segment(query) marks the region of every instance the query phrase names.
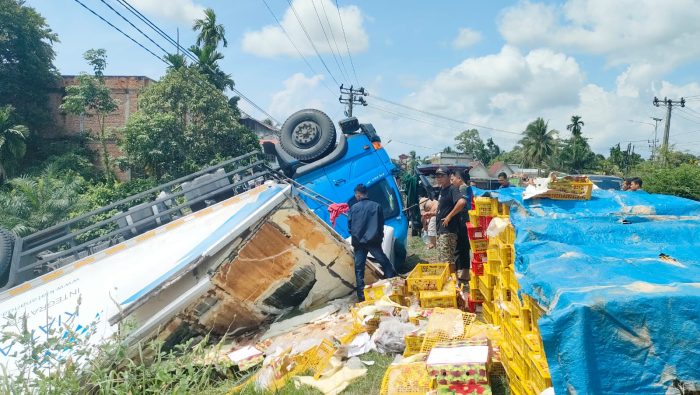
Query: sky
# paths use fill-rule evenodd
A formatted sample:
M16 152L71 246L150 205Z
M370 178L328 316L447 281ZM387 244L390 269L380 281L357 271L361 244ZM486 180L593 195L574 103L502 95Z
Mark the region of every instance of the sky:
M211 7L225 28L228 46L220 49L225 57L220 68L232 75L237 89L281 123L296 110L318 107L337 121L343 118L344 106L338 102L340 84L365 87L368 106L354 109L361 123L373 123L391 156L414 151L423 156L455 145L454 137L464 129L477 128L484 140L491 138L504 149L513 148L528 123L541 116L563 138L570 136L566 128L573 114L583 117L583 132L595 152L606 154L612 145L633 143L635 151L648 158L655 133L653 117L666 118L666 109L652 105L653 98L688 99L685 108L674 107L671 118L670 141L676 149L700 155L700 5L700 0L637 0L495 1L259 0L234 1L208 0L127 0L163 30L187 48L197 39L190 26ZM157 80L164 74L166 65L81 6L77 0L28 0L45 18L59 39L55 64L63 75L89 70L81 54L91 48L106 48L108 57L107 75L144 75ZM176 49L139 21L115 0L79 0L159 56L165 54L108 7L108 3L171 54ZM241 108L253 117L264 120L267 116L242 100ZM660 145L666 121L660 121L657 134Z

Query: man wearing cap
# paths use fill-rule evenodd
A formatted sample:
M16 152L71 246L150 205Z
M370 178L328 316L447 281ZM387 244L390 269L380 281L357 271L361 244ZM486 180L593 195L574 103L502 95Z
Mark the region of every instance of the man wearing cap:
M348 228L352 237L351 241L354 251L357 296L359 301L364 301L364 284L365 266L367 256L370 252L377 262L381 265L385 278L391 278L397 276L394 267L381 248L384 235L384 220L382 206L368 198L366 185L358 184L354 190L356 202L350 208L348 215Z
M439 262L450 263L453 273L456 269L456 252L458 234L460 223L460 214L466 203L466 200L457 187L451 184L450 178L451 170L441 167L435 173L440 190L438 201L438 208L436 217L437 225L437 232L438 236L437 240L438 258Z

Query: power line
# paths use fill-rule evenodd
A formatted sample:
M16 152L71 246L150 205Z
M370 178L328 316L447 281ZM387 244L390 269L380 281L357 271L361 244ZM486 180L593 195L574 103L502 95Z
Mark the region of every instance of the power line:
M74 0L87 10L116 30L128 38L139 46L164 63L169 66L173 65L147 48L142 44L127 34L103 17L87 6L79 0ZM277 120L251 100L244 95L238 90L232 87L232 91L238 94L243 99L259 111L274 121L280 123ZM191 52L183 48L183 53L198 63L198 60ZM119 0L121 5L126 6L122 3L130 4L125 0ZM209 65L206 65L210 71L214 72ZM170 55L170 53L164 50L165 54ZM122 18L126 19L123 15L119 14ZM169 37L165 32L161 33ZM174 42L171 37L169 41ZM151 22L154 27L156 25ZM178 43L178 48L181 48ZM158 30L163 31L158 28ZM146 33L140 32L144 34ZM163 48L159 46L159 48Z
M267 9L274 19L289 41L306 64L312 72L312 75L316 75L319 74L312 66L307 59L299 49L287 31L279 20L276 15L271 8L266 0L262 0ZM326 84L325 80L320 80L324 86L331 94L335 95L335 92Z
M108 2L104 0L99 0L124 20L142 35L152 43L164 52L167 53L167 52L163 47L153 40L150 36L145 33L131 22L130 20L125 17L118 11L111 6Z
M174 40L137 9L125 0L117 0L117 2L129 11L153 30L162 37L175 46L178 52L181 48L178 42Z
M183 47L148 18L141 13L126 0L117 0L120 4L129 10L144 22L156 31L159 35L175 45L177 49L182 51L184 56L186 56L192 61L201 65L198 58L188 49ZM279 124L280 122L264 110L235 87L231 87L231 90L241 98L263 114ZM209 64L205 66L213 73L215 72ZM172 55L167 51L163 50L168 55Z
M286 0L292 10L297 20L302 28L313 49L323 65L326 70L331 77L338 86L340 85L328 67L325 61L319 52L314 43L310 35L306 29L293 4L291 0Z
M323 33L334 60L341 74L344 79L348 79L348 78L343 71L341 67L332 45L329 38L327 34L319 13L315 4L315 0L311 0L312 5L314 9L315 14L316 14Z
M320 0L321 6L331 34L331 36L335 45L336 51L340 60L344 72L349 81L350 80L349 73L343 60L339 46L335 36L334 30L327 12L325 6L325 0Z
M104 18L88 7L83 3L79 0L73 0L103 21L116 30L133 42L140 47L152 55L156 58L165 63L168 64L166 61L152 51L123 31Z
M427 115L457 123L494 131L504 133L521 136L522 133L505 130L477 124L444 116L416 108L405 105L386 99L376 96L371 96L378 100L397 106L402 107L406 109L418 112Z
M338 4L338 0L335 0L336 8L341 25L341 27L343 34L344 39L346 46L346 48L355 79L357 84L360 85L352 57L349 47L349 46L346 33L344 27L340 11L340 8Z

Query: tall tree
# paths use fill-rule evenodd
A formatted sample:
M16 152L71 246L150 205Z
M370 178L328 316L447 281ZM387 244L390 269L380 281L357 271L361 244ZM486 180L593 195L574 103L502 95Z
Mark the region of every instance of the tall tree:
M237 156L260 148L255 135L240 124L225 95L213 85L208 83L201 72L196 68L187 67L176 70L168 70L165 76L159 81L150 85L142 91L139 103L139 111L130 118L125 129L122 146L126 155L125 164L137 173L143 173L160 179L185 175L218 159Z
M208 46L214 48L218 47L219 42L223 42L223 47L227 47L227 41L225 37L225 27L221 24L217 24L216 15L214 11L210 8L207 8L204 12L204 18L195 20L193 27L194 31L198 32L196 45L205 47Z
M552 157L557 148L558 140L558 131L548 128L548 123L541 118L538 118L529 124L523 133L524 137L519 142L523 148L523 161L526 166L536 166L541 167Z
M488 138L486 143L486 147L488 154L489 158L489 163L484 164L488 164L491 162L493 162L497 157L501 155L501 148L494 142L492 138Z
M584 125L584 123L581 119L582 117L577 115L573 115L571 118L571 124L567 125L567 130L571 131L573 136L577 137L581 135L581 130Z
M7 176L16 170L21 160L24 156L26 152L26 141L29 135L29 131L27 127L22 125L15 125L12 121L12 116L14 110L12 106L8 105L0 108L0 184L2 184Z
M235 84L230 74L227 74L221 70L218 62L224 58L223 54L217 51L215 47L209 46L200 47L192 46L189 50L198 58L198 62L195 66L203 74L207 77L208 81L222 91L233 88Z
M454 138L457 142L456 146L457 150L480 161L487 166L490 160L488 151L482 139L481 138L477 129L470 129L462 132Z
M71 114L89 117L97 117L99 128L98 137L102 150L102 159L106 181L114 181L114 176L112 162L108 149L108 138L106 130L106 117L117 109L117 103L110 95L110 90L104 83L103 72L106 67L106 51L102 49L90 49L84 55L85 60L93 66L94 76L82 72L77 78L77 85L66 86L66 92L61 109Z
M582 127L585 125L580 116L574 115L571 119L571 124L567 125L567 130L571 131L572 137L564 141L561 150L561 163L564 169L569 172L582 173L584 169L593 169L596 159L595 155L590 148L587 139L582 136Z
M442 153L453 153L455 152L451 146L448 146L443 149Z
M180 54L169 54L164 57L165 61L169 64L168 69L173 69L177 70L183 67L187 67L187 63L184 55Z
M32 8L24 5L24 0L0 0L0 107L11 104L15 109L16 122L27 126L32 130L37 130L49 123L48 98L49 91L57 86L58 73L53 63L55 55L52 45L58 41L58 37L49 27L43 17Z

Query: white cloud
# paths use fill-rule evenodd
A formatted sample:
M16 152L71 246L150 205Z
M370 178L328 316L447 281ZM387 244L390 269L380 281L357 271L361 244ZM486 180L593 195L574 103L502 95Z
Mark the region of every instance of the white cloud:
M166 6L162 0L133 0L131 3L134 7L147 14L167 19L167 20L178 23L190 24L196 19L203 18L205 7L192 0L169 0Z
M620 142L625 148L628 141L634 141L635 151L647 157L650 152L648 140L653 140L654 126L629 121L651 122L649 116L664 117L665 110L652 106L651 98L655 96L676 98L682 95L700 95L700 85L694 83L678 86L646 73L642 65L623 71L618 78L618 84L610 89L589 82L576 60L570 56L548 49L534 49L524 53L507 44L498 53L480 57L468 58L453 67L439 73L400 101L406 105L467 122L520 133L528 123L540 116L549 122L549 126L560 131L560 136L565 138L569 135L566 127L572 115L581 115L585 123L583 132L596 152L607 154L609 147ZM363 118L364 122L373 122L384 141L393 140L386 148L393 156L413 150L424 156L454 143L454 138L460 131L474 126L451 122L373 100L371 95L368 99L373 106ZM683 149L687 142L700 140L700 114L700 101L689 102L690 110L674 112L670 141ZM491 137L503 148L510 149L522 136L476 127L484 140ZM700 153L700 142L686 146ZM389 114L385 110L403 114L414 119ZM664 124L659 124L659 140L662 134Z
M301 73L296 73L283 82L284 88L273 95L269 109L269 113L282 122L293 113L304 108L314 108L322 110L328 108L328 102L322 99L328 95L322 88L323 75L318 75L307 77Z
M695 59L700 55L700 24L696 23L700 16L700 8L695 0L681 0L660 3L655 0L569 0L562 5L535 3L525 1L504 10L499 18L498 24L501 33L508 43L524 48L547 47L605 56L610 65L644 64L645 72L659 76L676 66Z
M452 42L453 48L457 49L461 49L469 47L481 41L482 37L481 33L468 28L460 28L459 32L456 38Z
M330 53L340 51L340 55L347 54L347 50L343 33L343 27L347 38L347 46L352 54L367 50L369 43L368 36L363 25L364 16L359 8L352 5L340 8L340 14L342 18L342 25L335 4L329 0L295 0L291 3L295 9L288 8L281 19L281 24L301 53L305 56L316 54L306 35L307 32L316 48L321 53ZM290 44L289 40L280 26L276 24L271 24L259 30L245 33L242 42L242 47L244 51L260 56L270 58L280 56L286 56L299 57L296 49ZM295 14L294 9L306 29L305 33Z

